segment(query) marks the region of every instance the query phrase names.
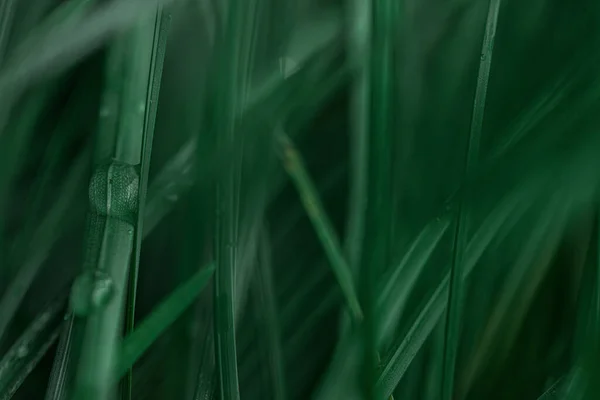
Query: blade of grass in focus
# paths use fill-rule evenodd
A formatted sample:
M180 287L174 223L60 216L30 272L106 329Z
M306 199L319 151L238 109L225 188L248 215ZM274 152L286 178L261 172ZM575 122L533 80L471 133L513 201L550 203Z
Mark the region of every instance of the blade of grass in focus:
M171 16L169 12L164 10L161 3L157 2L156 14L153 29L152 47L148 64L142 64L141 69L148 69L148 75L142 74L137 89L131 91L135 93L128 107L133 110L142 104L145 112L143 124L143 139L139 171L140 176L137 211L137 223L135 227L136 237L133 252L134 259L128 277L127 297L125 315L125 336L133 331L135 319L135 308L142 239L144 230L143 224L145 217L145 206L151 155L159 97L168 33L170 28ZM132 373L130 369L123 385L123 398L128 400L132 399ZM144 48L148 38L141 36L141 44L134 44L133 46ZM139 127L129 126L123 129L139 130ZM133 111L131 118L139 118ZM141 34L145 36L150 33L144 30ZM137 74L137 67L133 67L132 72ZM148 77L148 82L144 84L143 79ZM140 98L144 98L143 103L140 102ZM139 57L147 55L143 53Z
M134 167L141 162L147 133L146 110L153 40L156 20L142 20L129 32L112 44L107 57L106 86L100 113L101 121L95 149L95 170L90 183L90 213L87 236L88 244L84 268L82 273L74 283L71 304L76 318L84 318L85 324L75 323L74 328L81 330L81 343L65 343L79 347L82 351L60 351L68 357L73 357L78 366L73 385L72 398L105 399L112 391L116 347L120 334L130 259L135 248L134 240L135 220L138 209L140 177ZM69 377L59 371L54 371L55 376L61 376L68 381ZM73 336L78 337L79 333L74 331ZM135 79L129 74L135 74Z
M464 300L463 275L463 267L468 238L469 224L469 209L472 196L468 192L463 194L457 210L457 219L454 237L453 252L448 304L445 353L442 380L442 400L450 400L454 395L454 386L456 362L462 322L462 304ZM500 5L500 0L490 0L489 8L482 48L470 130L466 152L466 158L464 170L464 175L470 175L476 166L478 161L485 109L488 84L492 62L492 58Z

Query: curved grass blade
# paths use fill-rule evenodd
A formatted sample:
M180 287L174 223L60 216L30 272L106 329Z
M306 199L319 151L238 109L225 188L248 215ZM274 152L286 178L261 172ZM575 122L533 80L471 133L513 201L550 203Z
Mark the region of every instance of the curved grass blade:
M405 335L401 337L384 358L384 366L379 376L378 383L381 387L385 396L392 394L409 365L444 313L448 298L450 276L448 272L420 310L419 314ZM531 199L532 191L536 187L532 186L527 190L518 192L504 199L488 217L474 234L467 248L465 255L463 274L463 280L469 275L488 246L499 234L502 230L508 231L528 208L527 200Z
M126 374L127 372L141 356L172 323L190 306L200 293L206 286L212 277L215 270L214 266L209 266L201 270L172 292L160 305L155 308L149 316L140 323L138 327L122 341L118 365L116 368L116 378L119 378Z
M387 281L381 292L377 295L377 308L381 314L381 338L385 339L390 337L398 323L412 289L415 283L420 276L425 266L446 232L450 225L451 220L446 215L442 219L433 221L422 230L406 252L400 264L394 268L392 274Z
M489 357L492 346L498 334L502 335L506 341L510 340L510 334L515 335L506 326L509 321L517 327L525 316L530 303L546 272L566 223L570 210L563 197L555 196L552 200L529 236L525 245L503 287L501 297L494 308L482 337L481 341L475 351L475 357L466 365L463 378L458 389L460 398L466 395L484 361ZM514 307L516 296L521 299L518 303L520 307ZM523 282L528 282L523 288Z
M464 295L463 280L463 273L465 253L467 246L467 236L469 228L468 211L472 196L468 193L464 193L457 210L457 218L451 271L446 328L446 341L444 359L444 365L442 377L442 400L450 400L453 396L456 362L458 346L460 340L462 305ZM492 60L493 48L501 0L490 0L489 8L483 41L471 125L466 153L465 175L471 175L477 163L482 132L489 78Z
M332 269L341 288L350 311L355 321L362 320L363 313L354 286L352 274L349 267L344 258L342 250L338 242L333 228L320 201L316 190L306 170L298 153L295 149L290 139L281 133L278 139L284 166L297 189L304 207L322 244Z
M16 47L12 55L0 69L0 93L20 91L30 84L43 78L63 71L101 46L114 36L130 28L140 21L153 16L155 11L154 4L150 5L144 0L114 0L100 6L83 18L70 18L59 23L45 25L43 30L35 31ZM77 4L81 4L87 0L76 0L72 7L69 3L63 7L78 9ZM163 5L168 4L169 0L158 0Z
M32 370L38 363L41 358L58 337L59 329L58 331L59 322L63 317L62 312L64 307L65 299L63 298L50 304L41 314L37 315L29 326L12 346L0 361L0 399L5 400L10 399L19 388Z

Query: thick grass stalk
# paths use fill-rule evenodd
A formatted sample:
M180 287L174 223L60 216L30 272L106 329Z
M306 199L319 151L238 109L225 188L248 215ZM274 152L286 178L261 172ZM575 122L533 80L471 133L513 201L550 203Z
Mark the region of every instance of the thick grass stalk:
M118 345L122 327L124 306L131 259L134 254L140 189L140 181L145 182L147 178L140 179L139 166L144 156L143 151L147 146L147 124L148 84L150 72L155 23L154 19L139 21L135 27L112 45L107 56L106 85L100 113L100 121L95 150L95 168L89 187L90 209L87 231L87 245L83 271L74 284L71 299L71 307L78 321L72 321L73 333L65 336L78 338L81 334L81 344L71 341L75 347L61 352L67 356L66 360L57 362L57 366L69 368L71 362L78 363L72 390L72 398L106 399L112 395ZM70 373L55 372L55 376L63 377L56 384L69 390Z
M442 400L450 400L453 396L456 361L459 342L460 340L462 305L464 293L463 275L465 251L467 246L469 225L468 216L471 196L468 192L463 194L457 210L457 219L454 237L453 256L450 282L446 328L446 339L442 380ZM488 85L491 67L494 42L501 0L490 0L489 8L483 41L471 123L466 154L466 159L464 172L466 176L470 176L478 161L485 109Z

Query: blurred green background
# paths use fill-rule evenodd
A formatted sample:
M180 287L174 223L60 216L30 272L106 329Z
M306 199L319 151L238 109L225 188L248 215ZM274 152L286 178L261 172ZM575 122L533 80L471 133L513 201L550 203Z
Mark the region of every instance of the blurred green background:
M486 399L596 399L600 394L600 241L599 232L600 134L600 3L592 0L67 0L0 0L0 399L183 399L345 399L473 400Z

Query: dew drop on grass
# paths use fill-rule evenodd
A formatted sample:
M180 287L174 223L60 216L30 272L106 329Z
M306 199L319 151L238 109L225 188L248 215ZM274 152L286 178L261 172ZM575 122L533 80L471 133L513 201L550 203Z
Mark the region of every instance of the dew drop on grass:
M113 296L114 290L114 283L111 277L103 271L86 271L79 276L73 284L70 301L73 312L76 316L86 316L95 311L107 305Z

